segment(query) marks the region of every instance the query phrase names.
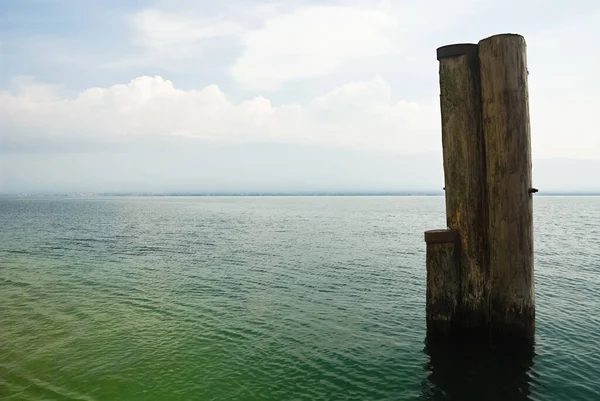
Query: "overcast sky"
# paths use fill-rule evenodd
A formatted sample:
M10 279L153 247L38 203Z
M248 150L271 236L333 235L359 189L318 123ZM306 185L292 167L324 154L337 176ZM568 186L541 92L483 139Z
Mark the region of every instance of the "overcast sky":
M600 134L597 123L600 61L600 1L485 0L429 1L247 1L1 0L0 5L0 192L30 191L181 190L387 190L438 189L443 185L436 48L450 43L475 42L492 34L511 32L524 35L528 45L530 107L535 177L551 190L600 190ZM565 172L584 168L573 178ZM570 159L549 163L547 159Z

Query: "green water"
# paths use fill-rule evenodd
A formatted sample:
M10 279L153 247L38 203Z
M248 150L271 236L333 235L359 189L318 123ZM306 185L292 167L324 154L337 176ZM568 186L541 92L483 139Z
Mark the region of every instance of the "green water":
M425 272L423 230L445 227L443 197L353 197L197 198L0 199L0 399L5 400L540 400L600 400L600 244L600 198L535 198L537 335L534 349L511 353L491 354L459 350L437 353L425 347Z

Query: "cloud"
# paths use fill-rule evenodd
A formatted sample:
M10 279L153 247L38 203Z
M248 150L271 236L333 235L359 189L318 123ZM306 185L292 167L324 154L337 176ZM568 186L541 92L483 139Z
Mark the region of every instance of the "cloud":
M424 104L393 100L389 85L380 76L366 82L356 82L341 86L305 104L289 104L275 105L267 98L260 96L236 103L231 101L217 86L211 85L199 90L184 90L176 88L171 81L158 77L145 76L134 79L130 83L103 88L89 88L73 98L61 97L53 88L30 81L20 82L15 90L0 92L0 122L5 128L1 138L4 143L26 147L38 142L78 142L112 143L161 137L182 137L233 142L266 141L382 149L406 153L437 150L439 146L437 100Z
M422 41L438 40L439 33L452 22L454 26L472 18L473 9L478 0L461 0L461 6L441 4L436 6L439 12L432 14L428 4L402 4L385 1L369 2L361 0L347 2L322 3L318 5L303 4L299 2L251 4L237 2L198 8L191 6L184 12L180 8L154 8L146 9L132 15L133 43L142 49L142 53L113 64L119 66L132 64L165 68L169 70L181 69L182 60L202 64L225 58L233 64L224 67L241 89L253 91L274 91L289 83L310 82L311 78L327 77L349 67L355 70L367 70L372 76L383 63L401 68L403 61L423 52ZM413 40L418 34L419 40Z
M206 58L211 48L223 49L223 40L231 39L233 41L238 40L240 34L243 30L243 26L234 21L217 17L178 11L167 11L159 9L150 8L139 11L130 16L130 23L132 34L130 41L134 48L133 54L127 55L103 64L104 67L113 69L137 67L164 68L168 70L191 69L198 69L198 63L206 64ZM231 42L226 45L231 48Z
M303 82L310 83L311 78L329 77L346 68L372 75L385 68L406 69L405 60L428 54L426 60L431 60L431 52L438 44L440 34L449 26L462 26L462 22L472 20L475 7L481 7L478 0L460 0L460 6L443 4L436 5L437 13L431 13L431 6L427 4L396 3L387 1L370 2L362 0L347 2L327 2L315 5L298 2L250 4L237 2L207 7L186 7L185 13L180 7L170 8L168 3L161 4L166 9L154 8L146 9L132 15L133 43L142 49L142 53L109 65L114 66L133 65L165 68L170 71L182 69L182 61L189 61L185 69L196 69L207 62L225 61L223 68L237 84L238 89L263 92L280 90L284 84Z
M263 95L236 102L232 100L216 85L210 85L198 90L183 90L159 76L141 76L128 83L102 88L90 88L72 97L62 96L60 87L40 83L24 78L15 80L13 91L0 91L0 149L42 149L114 146L124 142L151 141L157 138L190 138L194 140L232 143L253 142L271 142L381 150L402 153L441 152L439 105L438 95L418 101L396 100L402 94L394 94L388 82L381 77L347 83L302 103L276 103ZM590 91L575 91L559 97L551 95L552 88L539 87L534 78L531 87L537 88L531 95L532 154L536 157L563 157L598 159L600 140L594 129L594 99Z
M242 29L240 25L230 21L214 20L203 18L192 17L176 13L171 13L153 9L148 9L135 14L132 21L135 29L134 43L138 45L155 51L183 57L195 57L199 45L203 40L233 36L239 33Z
M261 29L245 31L242 36L243 52L231 69L232 76L241 84L250 89L272 90L277 89L285 82L330 74L346 63L385 55L393 51L393 45L386 32L397 24L395 18L377 10L353 7L312 6L301 8L289 13L277 15L267 19Z
M346 64L389 54L394 48L389 31L397 26L397 20L382 10L371 7L347 6L311 6L289 7L266 5L248 8L238 5L225 11L225 16L209 16L198 13L186 13L156 9L145 9L133 15L131 21L134 36L131 42L143 50L142 54L109 64L113 66L131 65L157 65L174 67L174 60L195 60L199 63L211 41L228 38L241 45L242 51L228 71L237 83L249 90L275 90L287 82L331 74Z

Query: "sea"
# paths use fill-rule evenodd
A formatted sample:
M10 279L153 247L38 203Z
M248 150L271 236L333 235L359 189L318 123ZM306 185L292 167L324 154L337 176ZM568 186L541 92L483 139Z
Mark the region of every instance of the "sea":
M445 227L444 198L403 196L194 197L0 198L0 400L157 400L457 400L600 400L600 197L534 197L536 343L526 350L476 351L460 348L433 352L425 337L425 230Z

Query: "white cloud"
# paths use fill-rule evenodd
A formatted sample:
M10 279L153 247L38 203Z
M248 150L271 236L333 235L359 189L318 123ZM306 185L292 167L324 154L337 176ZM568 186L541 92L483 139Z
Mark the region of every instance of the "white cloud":
M251 89L278 89L281 84L289 81L330 74L346 63L389 54L393 49L393 45L386 32L397 24L395 18L377 10L353 7L312 6L298 9L290 13L277 15L266 20L262 28L244 32L242 38L244 52L231 69L232 76L240 83Z
M329 76L348 66L374 74L380 71L383 63L401 68L406 59L412 59L423 52L422 43L435 40L430 49L435 49L440 32L449 25L461 26L463 21L470 20L479 0L460 0L460 5L436 4L437 13L431 13L431 6L425 3L353 0L349 2L338 2L333 5L308 5L297 2L256 4L234 3L227 6L215 6L220 12L198 9L146 9L131 16L134 32L133 43L141 47L144 52L109 65L116 66L130 65L157 66L171 70L181 69L182 60L194 62L186 68L195 68L205 62L208 56L212 63L226 55L227 61L235 58L234 64L223 67L241 88L248 90L273 91L290 82L310 82L310 78ZM211 53L204 52L210 45L219 42L219 50ZM241 46L241 54L236 54L238 49L231 40ZM225 46L223 38L227 38L231 41Z
M137 45L142 47L152 54L163 57L188 58L195 58L202 54L202 43L207 40L234 36L240 33L242 29L240 25L232 21L191 16L181 13L170 12L154 9L147 9L133 15L132 22L134 29L134 37L133 42Z
M0 92L0 124L11 129L3 132L4 140L15 141L52 140L56 141L87 140L110 142L160 136L181 136L232 141L274 141L318 144L332 146L346 146L404 152L435 151L439 146L436 98L426 105L392 101L390 86L381 78L344 85L303 105L298 104L274 105L268 98L258 97L238 103L231 102L217 86L212 85L200 90L180 90L169 81L158 77L138 77L126 85L117 85L107 88L91 88L70 99L49 93L47 88L41 91L35 83L27 82L14 92Z
M380 76L368 81L348 83L304 103L274 104L270 99L260 96L234 103L214 84L199 90L181 90L164 78L143 76L125 84L102 88L89 88L73 98L62 97L57 87L22 79L15 82L16 90L0 92L0 142L32 146L37 142L114 144L124 141L142 141L153 138L183 137L230 142L262 141L296 143L390 151L400 153L441 152L439 107L437 95L423 102L395 101L389 84ZM588 92L574 92L566 97L532 96L531 113L533 156L599 159L600 139L594 129L594 100ZM541 88L536 93L547 93Z

